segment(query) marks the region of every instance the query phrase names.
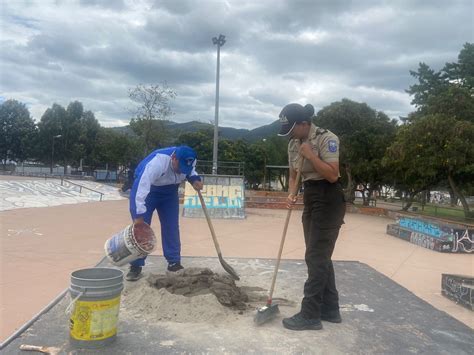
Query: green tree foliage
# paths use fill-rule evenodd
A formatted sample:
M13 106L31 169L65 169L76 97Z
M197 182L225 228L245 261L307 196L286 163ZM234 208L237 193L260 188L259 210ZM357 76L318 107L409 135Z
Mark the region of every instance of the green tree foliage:
M454 63L446 63L446 64L443 70L443 77L449 81L458 84L462 87L468 89L472 94L474 89L474 43L465 43L463 47L458 56L458 62Z
M56 104L46 110L38 124L39 132L39 159L46 163L51 163L53 146L54 143L54 161L63 164L66 171L66 165L78 166L79 162L79 156L84 153L85 149L82 145L81 138L83 138L83 127L84 115L89 122L93 117L90 112L86 114L82 105L78 100L70 103L66 109L60 105Z
M134 116L130 122L130 126L142 142L144 151L144 155L146 155L158 147L162 147L168 143L164 124L163 120L172 114L170 105L170 101L176 97L176 92L164 83L163 84L149 85L138 84L135 88L129 90L129 96L135 105L131 110Z
M54 145L54 162L64 162L64 158L66 155L64 148L64 143L59 144L59 140L62 139L63 129L63 122L67 120L67 112L61 105L54 103L52 107L47 109L42 116L38 125L39 132L38 139L38 149L36 153L37 159L48 165L52 164L52 159L53 143Z
M100 128L97 134L97 149L95 149L91 158L93 167L104 167L107 163L109 168L119 168L128 166L130 162L137 162L141 156L141 148L137 140L123 133L117 132L110 128L99 127Z
M390 172L381 164L386 150L396 134L396 121L391 119L382 112L376 111L364 103L359 103L346 99L341 101L332 103L319 111L315 119L315 124L320 127L328 129L337 135L340 140L340 163L347 182L346 197L350 202L354 200L354 193L356 185L363 185L364 204L370 203L365 198L365 190L370 198L374 190L378 189L383 185L391 183Z
M474 122L474 44L466 43L458 56L458 62L446 64L441 71L437 72L432 69L425 63L420 63L417 71L410 71L411 75L416 78L417 82L409 87L407 91L413 98L412 103L417 107L417 111L409 116L409 120L413 120L428 114L444 114L459 120Z
M22 162L30 157L34 148L34 141L36 134L36 126L30 115L29 111L24 104L14 100L7 100L0 105L0 159L2 160L4 169L7 161L10 160Z
M448 185L451 194L458 197L463 206L466 216L471 214L463 194L472 192L473 170L473 141L472 134L474 123L474 44L466 43L459 54L457 63L447 63L440 72L436 72L422 62L417 70L410 73L419 81L406 91L414 97L412 102L417 107L417 111L409 116L408 123L399 133L396 143L391 148L387 158L393 158L405 156L408 161L400 161L399 166L394 168L400 172L401 167L405 167L405 178L403 182L407 191L412 195L421 189L427 189L436 185ZM418 140L423 135L423 129L431 134L430 139L438 145L431 145L428 141L423 143ZM412 143L423 144L422 148L423 152L415 154L410 151ZM422 162L418 161L417 156L427 158ZM402 177L398 174L398 180Z
M99 132L101 128L100 124L91 111L85 111L82 115L79 122L79 138L78 143L74 152L74 161L78 162L82 159L85 166L93 167L96 163L94 158L96 151L101 149L98 139Z
M444 180L448 182L453 191L458 195L463 206L466 217L471 215L468 205L463 195L463 188L460 183L474 180L474 127L471 122L457 120L452 117L442 114L423 116L412 123L406 124L401 127L395 140L388 150L384 162L385 166L391 169L400 186L409 192L411 198L421 191L426 190Z
M244 166L246 182L249 187L254 188L262 187L263 181L265 174L265 165L287 165L287 141L279 137L271 137L255 143L249 143L243 140L235 140L219 139L218 161L223 162L243 162ZM178 138L176 144L180 145L185 144L195 149L198 155L198 160L203 161L212 161L213 130L209 129L194 132L182 133ZM279 171L277 175L284 187L285 184L283 177L288 171ZM218 173L236 174L235 169L226 170L223 167Z
M177 145L187 145L195 150L198 156L198 159L204 161L208 161L212 160L213 154L213 130L209 129L205 129L194 132L188 132L180 134L176 142Z

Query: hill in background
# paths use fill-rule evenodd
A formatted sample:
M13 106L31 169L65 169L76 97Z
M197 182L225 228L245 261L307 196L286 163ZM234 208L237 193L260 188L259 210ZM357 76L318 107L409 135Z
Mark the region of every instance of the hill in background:
M251 130L245 129L239 129L228 127L219 127L220 138L234 140L242 139L250 142L254 142L269 137L274 136L278 133L280 125L278 121L276 121L268 125L261 126ZM178 123L171 121L164 121L167 128L172 136L177 137L181 134L191 132L195 132L203 130L214 130L214 124L192 121L184 123ZM114 130L132 135L134 134L129 126L124 126L122 127L117 127L111 128Z

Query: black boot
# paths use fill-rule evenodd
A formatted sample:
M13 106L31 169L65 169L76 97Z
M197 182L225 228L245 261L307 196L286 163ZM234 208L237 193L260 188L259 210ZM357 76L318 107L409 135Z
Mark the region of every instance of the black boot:
M282 321L284 327L288 329L295 330L318 330L322 329L322 325L320 319L308 319L303 317L300 312L289 318L284 318Z
M129 281L136 281L140 279L143 276L142 271L142 267L140 266L136 266L132 265L131 264L130 269L126 276L126 280Z
M339 310L331 310L325 311L323 308L321 311L321 320L322 320L333 323L341 323L342 321L342 319Z
M176 272L185 268L179 263L181 262L176 262L174 263L169 263L167 269L168 271L172 272Z

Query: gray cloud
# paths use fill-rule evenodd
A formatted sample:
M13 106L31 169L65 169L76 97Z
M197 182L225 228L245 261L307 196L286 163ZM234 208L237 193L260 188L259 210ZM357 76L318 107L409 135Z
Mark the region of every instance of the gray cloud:
M161 0L153 1L78 0L70 1L3 2L0 14L2 36L0 40L0 98L15 98L27 103L34 117L39 120L43 111L55 102L65 105L74 100L80 100L106 126L127 124L130 117L127 90L139 83L157 83L166 81L179 95L172 103L176 121L198 120L208 122L214 119L216 49L210 38L224 33L228 41L222 49L220 115L222 125L251 128L272 122L283 105L289 102L312 103L318 109L343 98L366 102L374 108L385 112L392 117L405 116L411 111L410 98L404 91L414 82L408 71L417 68L420 61L438 70L447 62L455 61L463 43L474 41L472 22L473 5L471 1L416 1L410 0L388 1L239 0L220 1L216 0Z

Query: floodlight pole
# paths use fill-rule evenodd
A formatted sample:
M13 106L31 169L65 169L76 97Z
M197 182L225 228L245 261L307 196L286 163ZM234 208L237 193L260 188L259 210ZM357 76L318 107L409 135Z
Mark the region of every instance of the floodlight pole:
M213 154L213 159L212 174L215 175L217 174L218 147L218 125L219 103L219 87L220 65L220 47L223 46L226 41L224 35L220 34L218 38L214 37L212 39L214 45L217 45L217 58L216 81L216 87L215 110L215 120L214 131Z

